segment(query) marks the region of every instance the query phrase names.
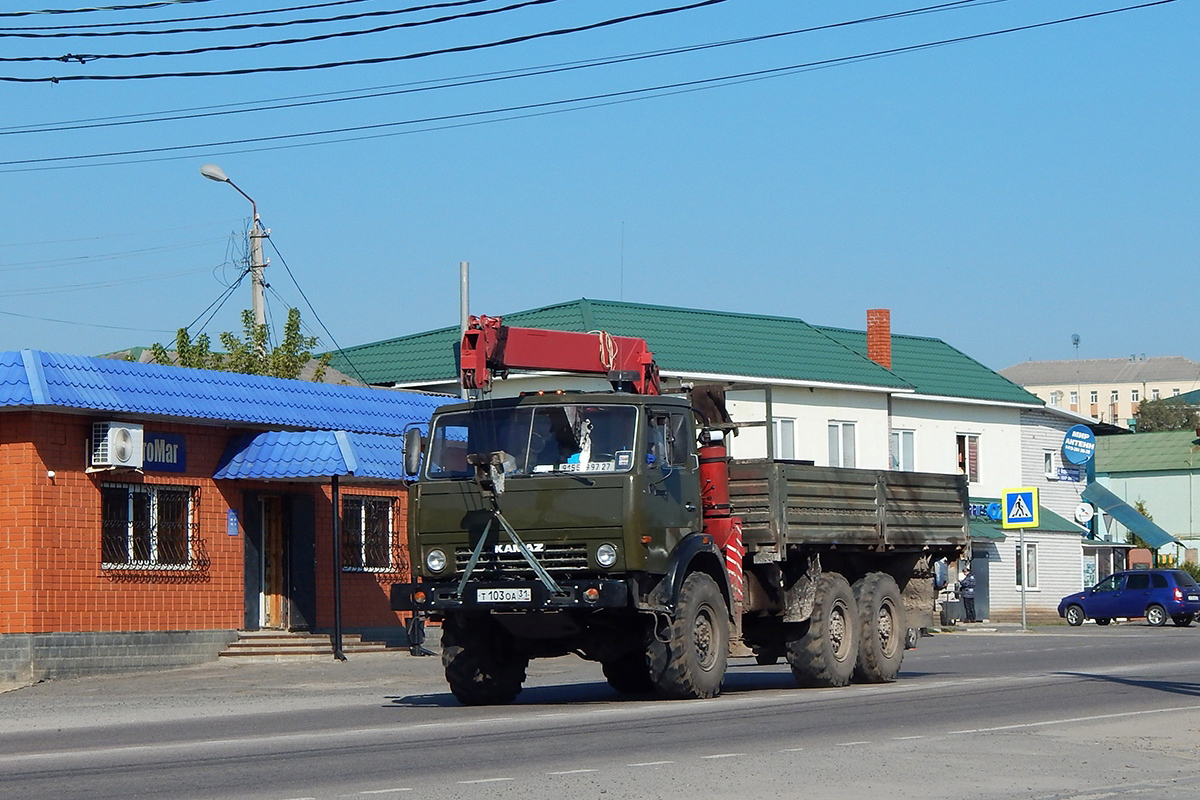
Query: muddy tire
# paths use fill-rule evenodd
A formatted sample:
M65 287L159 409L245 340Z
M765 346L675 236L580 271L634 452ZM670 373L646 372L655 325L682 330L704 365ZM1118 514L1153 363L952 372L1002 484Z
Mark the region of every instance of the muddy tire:
M803 633L787 640L786 656L798 684L804 687L835 687L847 685L852 677L857 659L860 624L852 589L842 575L829 572L821 575L816 584L813 611L807 625L799 628Z
M642 694L652 692L655 688L651 676L646 654L639 650L601 663L603 673L609 685L618 692L629 694Z
M905 626L903 604L899 588L894 579L886 573L875 572L856 582L852 588L859 614L860 626L858 655L853 675L856 681L866 683L884 683L894 681L898 675L903 658L907 630Z
M724 597L715 581L707 574L695 572L687 576L680 592L675 612L666 635L667 641L660 641L661 634L653 634L648 649L651 682L660 695L673 699L692 699L709 698L718 696L727 665L729 637L729 616Z
M447 681L454 696L465 705L471 706L505 704L512 702L521 690L529 658L519 653L511 636L485 615L449 615L443 625L442 642L443 646L442 661Z

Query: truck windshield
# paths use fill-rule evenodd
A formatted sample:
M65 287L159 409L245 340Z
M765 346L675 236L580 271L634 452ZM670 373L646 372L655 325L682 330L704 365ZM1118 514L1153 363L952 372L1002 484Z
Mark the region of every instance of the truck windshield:
M474 471L467 461L467 455L500 452L506 475L529 475L569 473L623 472L632 469L636 428L636 408L631 406L612 406L585 404L558 405L498 409L490 408L443 415L435 419L429 441L426 475L431 478L458 478L474 476Z

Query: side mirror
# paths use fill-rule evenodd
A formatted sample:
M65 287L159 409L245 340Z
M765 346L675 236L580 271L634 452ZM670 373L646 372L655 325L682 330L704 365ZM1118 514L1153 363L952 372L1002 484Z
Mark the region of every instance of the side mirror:
M406 475L414 476L419 472L424 446L424 439L419 428L411 428L404 432L403 443L403 464Z

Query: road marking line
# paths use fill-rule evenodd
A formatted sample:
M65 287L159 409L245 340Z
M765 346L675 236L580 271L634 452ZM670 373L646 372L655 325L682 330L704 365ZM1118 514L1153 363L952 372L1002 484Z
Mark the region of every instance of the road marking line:
M514 778L506 777L497 777L493 778L457 781L458 784L480 784L498 782L510 782L514 780Z
M357 793L361 795L370 795L394 793L413 791L412 787L397 787L395 788L372 790L365 790Z
M925 735L911 735L913 736L893 737L893 741L897 741L916 740L925 738Z
M838 743L837 747L838 746L848 747L850 746L863 745L871 744L871 741L853 741L851 742L846 742Z
M662 760L664 761L640 762L627 764L628 767L643 767L663 765L673 764L675 762L671 760Z
M577 769L573 770L550 772L544 773L549 776L557 776L579 774L597 772L597 769Z
M725 758L740 757L746 755L743 753L723 753L721 754L714 754L700 757L703 759L720 759Z
M805 748L799 747L796 748L789 748L780 750L781 753L788 752L800 752Z

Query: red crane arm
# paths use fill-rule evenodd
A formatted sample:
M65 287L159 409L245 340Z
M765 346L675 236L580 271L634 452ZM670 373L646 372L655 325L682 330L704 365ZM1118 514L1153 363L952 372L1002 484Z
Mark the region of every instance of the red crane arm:
M632 337L612 336L603 332L582 333L504 326L501 318L471 316L461 344L461 381L464 388L489 391L494 376L506 377L510 369L538 369L607 376L615 387L636 393L656 395L660 393L658 369L644 339Z

